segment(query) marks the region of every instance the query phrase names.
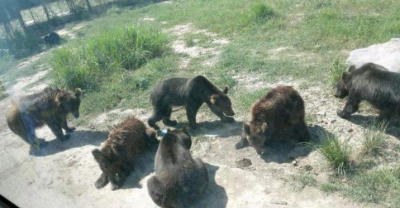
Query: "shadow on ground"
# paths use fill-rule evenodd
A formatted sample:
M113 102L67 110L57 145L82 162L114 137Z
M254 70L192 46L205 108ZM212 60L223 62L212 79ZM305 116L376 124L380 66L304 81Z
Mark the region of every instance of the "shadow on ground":
M208 172L209 182L208 186L206 191L195 204L190 207L195 208L199 208L212 207L225 208L227 204L228 198L225 189L217 184L215 178L217 170L218 172L219 167L206 163L204 163Z
M80 130L78 130L71 133L71 138L68 140L63 142L57 139L54 139L48 142L48 145L42 149L41 153L36 153L35 156L40 156L38 157L53 155L71 149L81 147L88 145L92 145L99 146L102 142L106 140L108 136L108 132L98 131Z
M322 135L333 136L333 135L322 127L323 126L315 125L308 128L312 139L308 142L302 143L298 143L289 141L281 142L274 142L267 144L264 148L264 154L260 156L266 163L273 162L281 164L284 163L289 163L293 162L297 158L305 157L310 154L313 150L312 146L318 144Z
M190 130L190 134L193 136L203 135L206 136L217 136L223 138L225 138L235 136L240 136L242 131L243 122L239 121L240 122L236 121L231 123L225 123L219 120L214 120L216 121L204 122L198 123L197 129L193 130L190 129L188 123L181 123L177 125L177 128L183 128L183 126Z
M150 150L140 155L139 156L136 163L135 162L134 170L129 176L122 187L120 188L122 189L141 188L139 189L143 188L141 184L139 182L144 178L153 172L154 172L154 165L155 155L157 151L158 145L158 144L150 148Z
M351 115L348 120L349 121L357 125L359 125L366 129L370 129L372 124L380 123L377 116L369 116L355 115ZM383 132L387 134L395 137L400 140L400 120L397 118L392 118L389 122L389 124L385 132Z

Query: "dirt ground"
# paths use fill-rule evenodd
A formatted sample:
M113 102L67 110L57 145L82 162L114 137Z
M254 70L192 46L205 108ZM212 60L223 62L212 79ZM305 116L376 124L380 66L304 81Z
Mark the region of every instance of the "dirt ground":
M29 156L28 151L28 145L11 132L6 125L4 116L0 120L0 156L2 163L0 167L0 193L21 207L134 207L151 208L156 207L148 195L146 184L147 180L153 173L154 156L156 149L141 158L136 170L129 178L121 190L111 191L109 185L99 191L94 187L94 183L100 174L100 170L90 152L102 143L107 137L106 123L116 123L129 114L136 114L145 121L149 114L139 109L129 109L124 111L115 110L105 115L101 115L94 120L96 127L91 129L78 127L69 141L59 142L46 126L38 131L38 136L50 142L49 146L45 147L43 156ZM251 148L246 148L236 151L233 146L239 139L243 118L236 118L237 122L233 124L221 124L214 116L205 120L204 112L199 114L200 129L196 132L192 132L195 136L192 154L202 159L207 165L210 177L210 183L206 193L194 207L227 207L231 208L248 207L260 208L273 207L347 207L351 208L362 207L336 194L327 194L314 187L307 186L298 188L292 178L293 175L309 172L320 178L326 178L327 174L318 154L302 146L270 148L267 154L261 157ZM19 80L12 89L28 91L19 85L26 85L27 80L34 81L45 72ZM312 103L317 107L317 102L312 100L316 90L322 92L322 89L308 89L302 94L307 103ZM333 120L326 119L333 112L319 113L319 108L313 108L312 112L318 112L316 122L323 121L330 124ZM5 115L10 102L10 97L0 102L0 114ZM336 106L341 103L328 95L325 99L319 100L329 106ZM310 124L310 131L314 137L317 132L326 130L322 126ZM250 159L252 165L243 168L236 163L244 158ZM351 128L358 132L357 126L347 122L347 125L336 127L345 131ZM321 123L329 128L329 124ZM292 165L295 159L296 165ZM31 88L28 92L33 93Z
M4 116L0 120L0 194L4 196L21 207L60 208L80 207L84 208L97 207L129 207L152 208L157 207L148 195L146 184L149 177L153 175L155 148L141 158L134 173L130 175L121 190L111 191L110 186L97 190L94 185L101 172L91 153L93 149L99 147L108 135L107 127L116 124L128 115L133 114L145 121L151 113L143 109L116 109L102 114L89 121L91 128L77 126L77 130L71 134L71 139L62 143L57 140L47 127L37 130L38 136L50 142L41 156L32 156L28 154L29 147L8 129ZM327 182L331 172L317 152L301 145L280 145L267 148L267 154L260 157L252 147L235 151L234 144L240 140L242 122L248 119L243 115L236 117L236 124L223 124L207 110L203 110L197 116L200 127L193 135L192 155L205 161L209 174L210 182L206 192L193 207L198 208L276 208L284 207L299 208L340 208L377 207L357 204L343 197L337 193L327 194L312 186L304 186L292 178L297 175L310 173L318 183ZM337 134L343 140L347 140L355 150L360 145L363 129L359 124L361 119L346 121L336 116L336 110L342 107L341 101L334 98L330 90L317 87L300 89L301 82L280 81L279 84L293 85L305 99L309 130L314 140L320 132ZM19 96L41 90L44 86L36 82L49 71L42 71L37 74L18 80L16 84L9 89L10 95ZM274 86L278 83L260 84L263 80L258 80L257 75L240 75L236 77L239 85L251 89ZM0 101L0 114L5 116L11 97ZM178 53L189 53L182 44L182 39L178 39L174 46ZM244 167L239 163L244 159L251 160L251 165ZM400 142L391 135L387 142L392 143ZM181 27L190 30L191 24ZM188 60L182 60L183 68ZM362 113L372 115L374 111ZM196 52L190 59L201 53ZM217 56L219 51L211 51ZM26 89L28 85L37 87Z

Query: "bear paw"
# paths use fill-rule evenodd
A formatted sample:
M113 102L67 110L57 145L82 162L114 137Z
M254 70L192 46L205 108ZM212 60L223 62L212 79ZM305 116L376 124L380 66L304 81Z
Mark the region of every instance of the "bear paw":
M344 119L348 118L350 116L344 112L345 111L339 110L338 109L337 114L338 116Z
M70 127L72 128L67 128L66 131L67 132L69 133L74 131L77 129L74 127Z
M61 141L65 141L69 139L70 139L71 136L68 134L65 135L61 138L60 139Z
M235 119L232 117L225 117L221 120L226 123L231 123L235 122Z

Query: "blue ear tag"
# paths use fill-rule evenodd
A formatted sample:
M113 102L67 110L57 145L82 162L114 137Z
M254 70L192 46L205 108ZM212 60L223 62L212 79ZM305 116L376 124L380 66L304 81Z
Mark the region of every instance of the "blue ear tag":
M156 133L160 136L163 136L167 134L168 130L167 132L167 129L162 129L164 130L160 130Z

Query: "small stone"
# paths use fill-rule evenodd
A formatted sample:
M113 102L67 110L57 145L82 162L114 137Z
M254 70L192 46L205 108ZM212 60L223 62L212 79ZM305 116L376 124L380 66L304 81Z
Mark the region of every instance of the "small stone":
M337 120L335 119L331 121L331 124L335 123Z
M250 159L244 158L243 159L236 161L235 162L235 163L238 168L244 168L249 166L253 164L252 163Z
M354 131L353 129L349 129L348 132L350 133Z
M295 160L292 162L293 166L297 166L298 164L296 160Z
M273 204L282 205L287 205L288 203L284 201L280 201L278 200L276 201L272 201L269 203Z

